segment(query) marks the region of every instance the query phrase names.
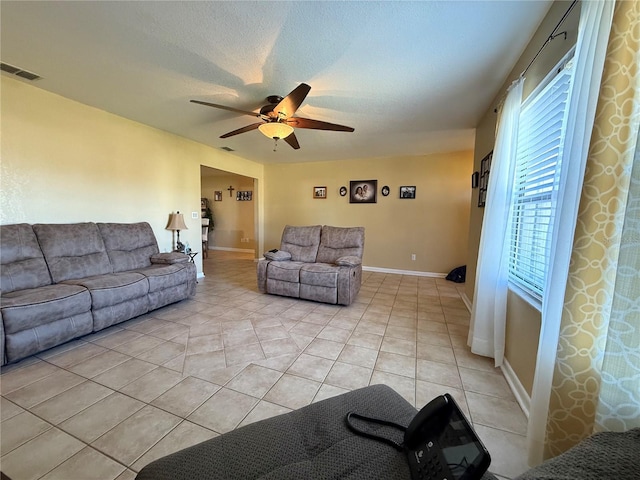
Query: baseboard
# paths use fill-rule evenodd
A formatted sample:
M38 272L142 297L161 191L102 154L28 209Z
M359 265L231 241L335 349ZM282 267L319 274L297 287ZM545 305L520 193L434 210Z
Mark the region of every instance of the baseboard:
M253 253L256 252L252 249L245 249L226 247L210 247L209 250L228 251L232 252L249 253Z
M473 311L472 310L472 303L469 299L467 295L464 292L460 294L463 301L469 312Z
M500 367L505 378L517 401L528 420L529 415L531 400L529 395L523 386L507 360L506 357L503 361L503 365Z
M374 267L362 266L363 271L368 271L380 273L398 274L405 275L419 276L424 277L441 278L445 278L447 274L443 273L423 272L417 271L403 270L393 269Z

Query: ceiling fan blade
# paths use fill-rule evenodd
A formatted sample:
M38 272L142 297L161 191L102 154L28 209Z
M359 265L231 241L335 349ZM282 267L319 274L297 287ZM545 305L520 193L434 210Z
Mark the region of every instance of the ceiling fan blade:
M298 117L295 117L286 119L286 123L293 127L299 128L314 129L325 130L338 131L353 132L354 128L322 121L315 120Z
M277 104L273 111L277 114L282 114L286 118L291 117L303 102L311 88L308 84L302 83Z
M300 146L296 137L294 133L292 132L291 134L284 138L284 141L289 144L292 148L296 149L300 149Z
M194 100L190 100L190 102L203 105L212 107L229 111L242 114L263 118L265 118L265 116L258 112L254 112L246 111L222 105L202 101Z
M225 138L257 129L259 126L263 124L263 122L259 122L259 123L252 124L233 131L227 133L220 136L220 138Z

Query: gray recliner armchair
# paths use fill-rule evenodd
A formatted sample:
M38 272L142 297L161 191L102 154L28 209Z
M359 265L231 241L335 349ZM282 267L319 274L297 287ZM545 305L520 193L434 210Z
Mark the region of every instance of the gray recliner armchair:
M286 226L283 232L280 248L277 252L265 252L265 258L260 260L257 267L258 287L261 292L333 304L350 305L355 299L360 289L362 278L362 258L364 246L364 227L336 227L315 225L317 226Z

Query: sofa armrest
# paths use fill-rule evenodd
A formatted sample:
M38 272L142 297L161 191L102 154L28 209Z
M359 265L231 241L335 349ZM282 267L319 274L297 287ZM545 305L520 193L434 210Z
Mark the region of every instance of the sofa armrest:
M339 266L343 266L354 267L362 264L362 261L360 257L349 255L351 256L343 256L336 259L335 264Z
M185 263L189 260L189 256L185 254L178 252L168 252L166 253L159 253L152 255L150 260L152 264L166 264Z
M266 252L265 251L264 256L267 260L278 261L282 261L291 260L292 257L290 253L282 250L276 250L275 252L271 251Z

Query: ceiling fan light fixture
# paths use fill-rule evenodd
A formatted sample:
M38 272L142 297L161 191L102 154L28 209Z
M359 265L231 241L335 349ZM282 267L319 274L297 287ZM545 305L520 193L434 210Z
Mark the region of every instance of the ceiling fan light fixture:
M283 139L290 135L295 130L289 125L284 123L276 122L269 122L263 124L258 127L259 131L269 138L272 139Z

